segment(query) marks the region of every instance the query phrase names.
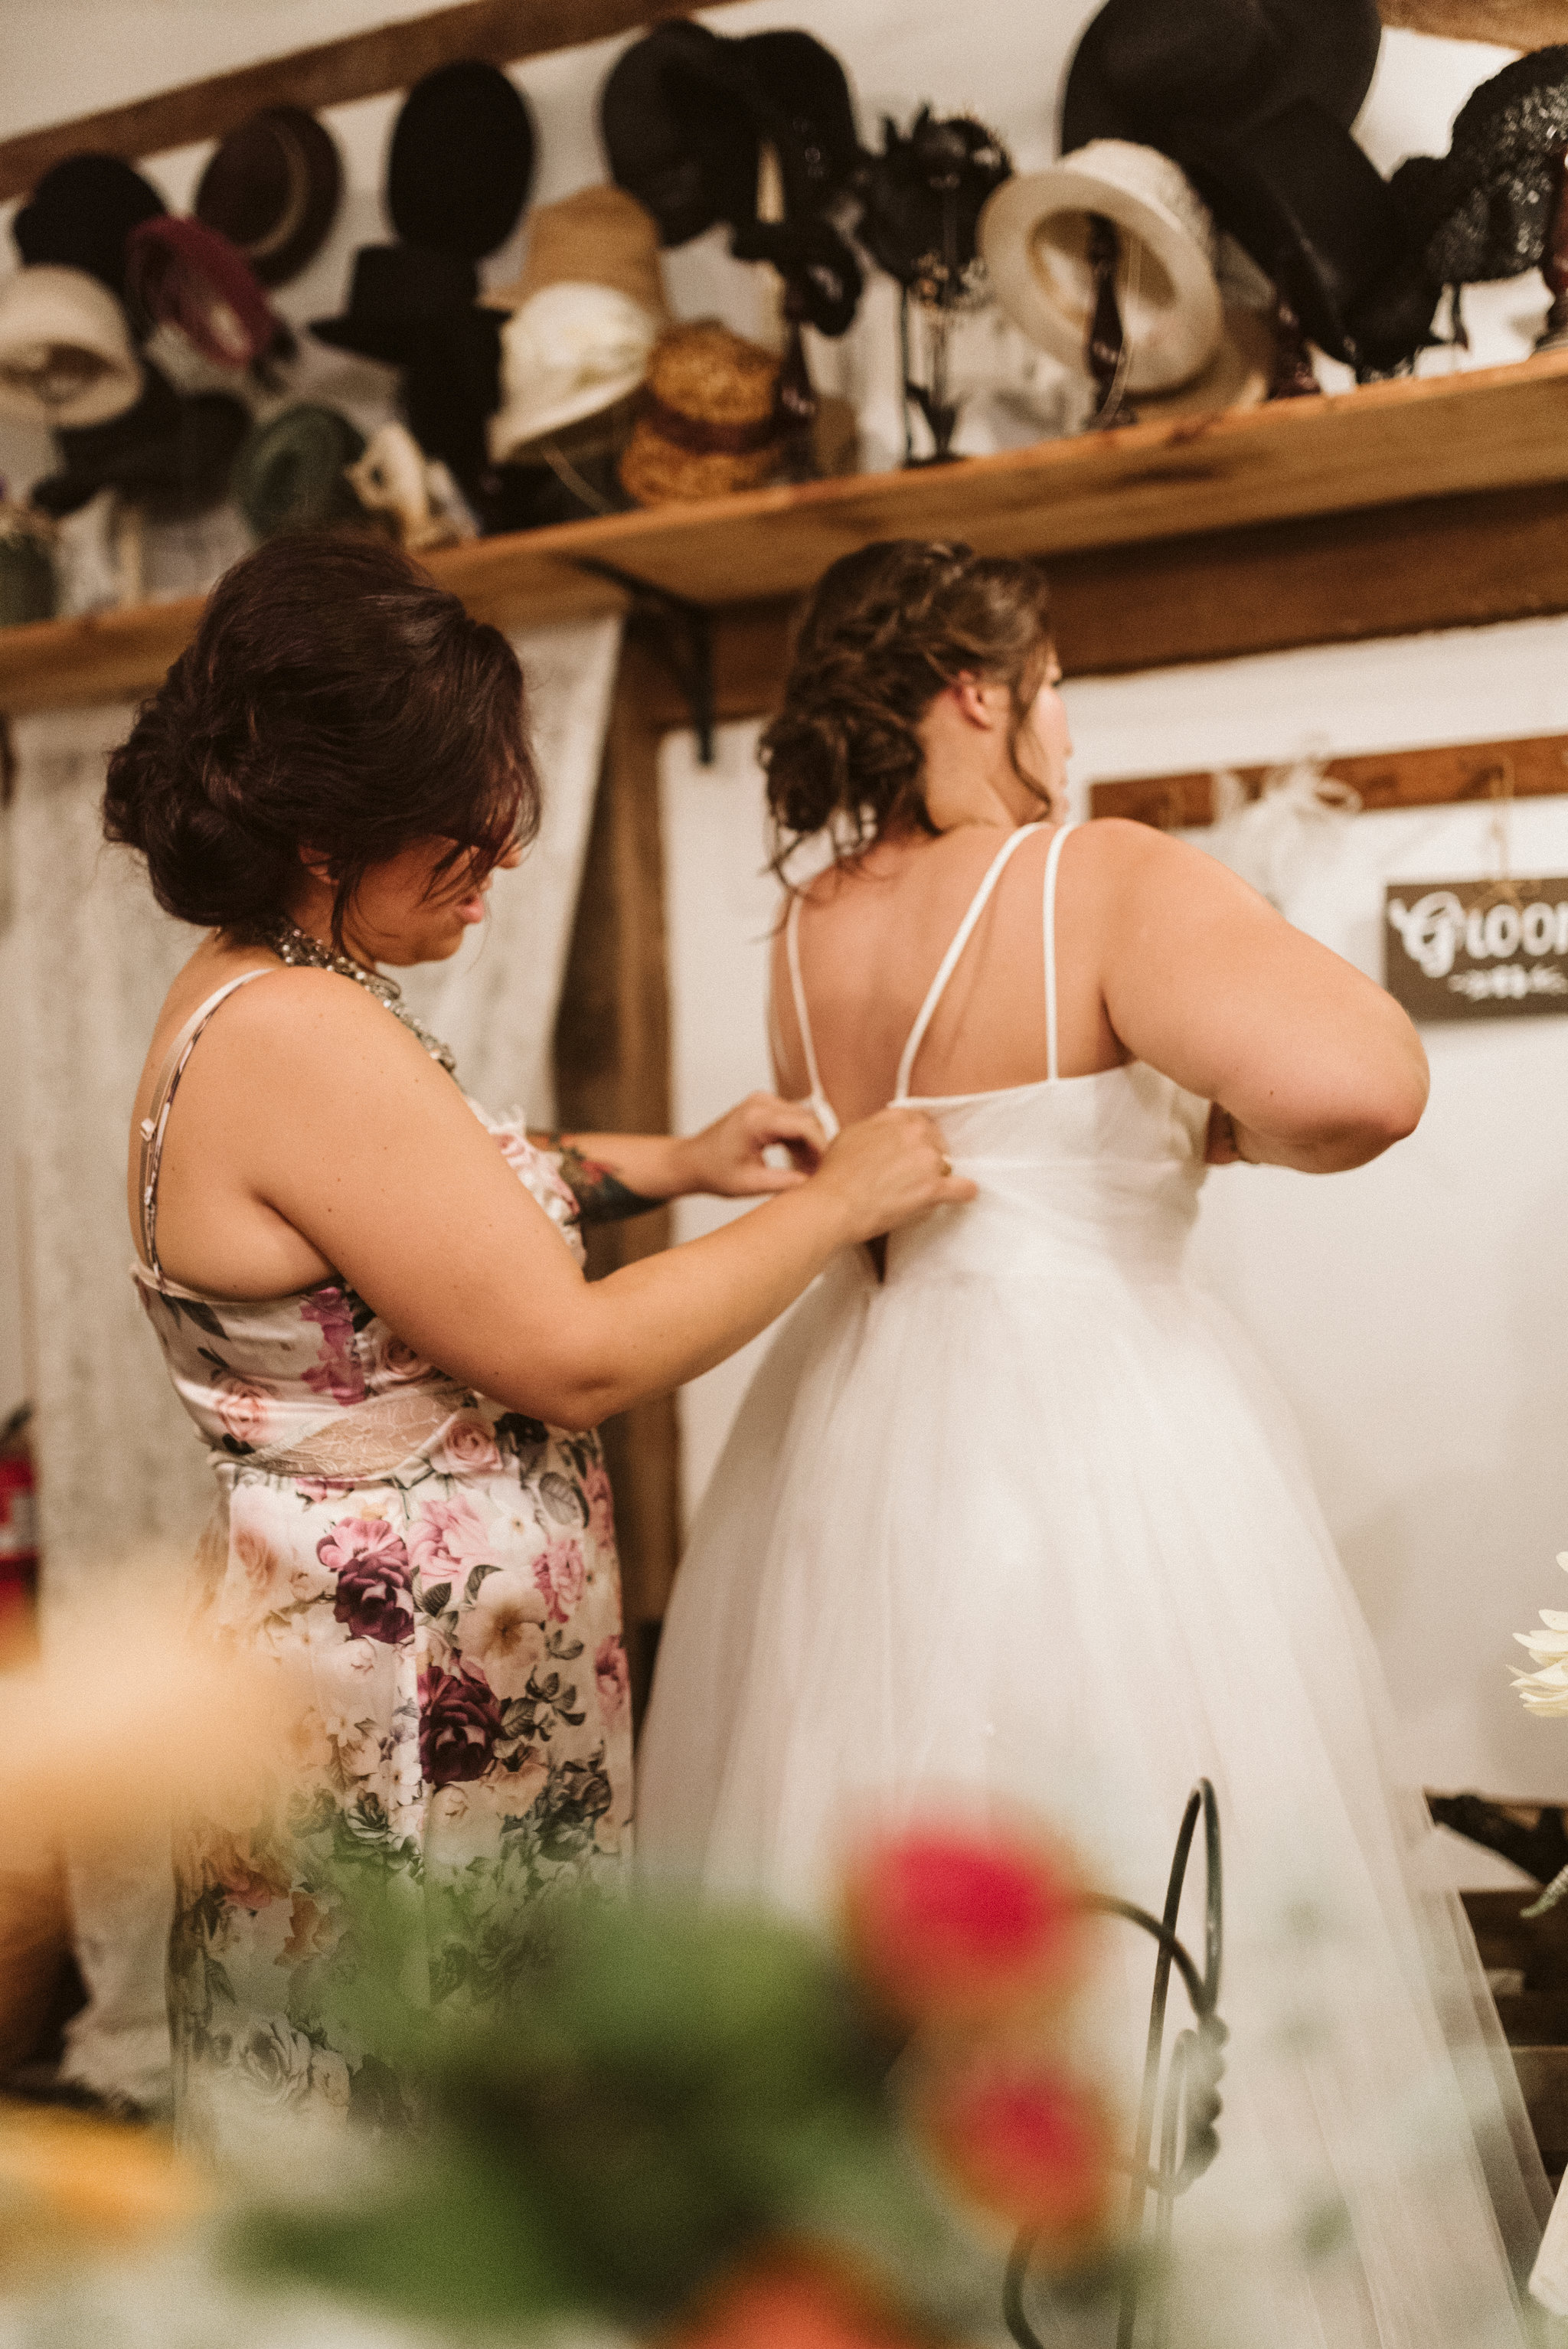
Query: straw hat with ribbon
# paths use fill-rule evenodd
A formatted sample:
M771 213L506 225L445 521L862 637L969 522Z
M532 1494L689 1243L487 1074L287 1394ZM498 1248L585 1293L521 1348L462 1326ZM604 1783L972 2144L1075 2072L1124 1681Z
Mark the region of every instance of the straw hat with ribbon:
M335 142L315 117L299 107L284 106L261 110L233 130L214 151L198 185L193 210L198 220L224 236L239 250L260 283L269 288L285 285L299 274L321 249L336 216L341 196L342 167Z
M142 393L143 377L121 305L97 278L77 268L42 264L23 269L0 282L0 416L52 428L98 425L134 408Z
M778 406L779 357L710 319L675 326L661 337L653 353L638 419L619 471L624 487L641 504L705 499L761 485L777 473L783 460L788 425Z
M1097 217L1112 221L1119 233L1118 295L1129 357L1126 383L1130 394L1171 391L1201 376L1215 358L1222 335L1222 309L1215 271L1215 233L1206 207L1179 166L1152 148L1118 140L1099 140L1040 171L1016 176L995 190L980 217L979 245L999 304L1029 339L1071 367L1082 367L1096 297L1096 278L1089 254L1090 222Z
M494 462L507 462L528 446L598 414L629 395L643 382L656 339L668 322L655 222L636 199L615 186L594 186L537 211L531 221L525 266L514 284L486 295L486 305L511 312L501 334L501 408L490 422L490 450Z
M128 297L133 310L151 322L174 324L203 356L220 366L242 370L263 357L276 339L280 323L245 257L223 236L197 219L166 216L144 222L130 233L127 244Z

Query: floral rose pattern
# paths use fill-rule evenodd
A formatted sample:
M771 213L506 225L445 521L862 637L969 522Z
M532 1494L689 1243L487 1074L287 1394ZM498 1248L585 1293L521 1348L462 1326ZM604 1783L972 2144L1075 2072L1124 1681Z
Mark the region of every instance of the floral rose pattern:
M352 1634L395 1645L411 1636L414 1625L412 1588L407 1546L383 1519L349 1517L339 1520L316 1545L316 1557L335 1577L333 1613L336 1620L348 1626Z
M616 1875L630 1847L631 1716L610 1495L597 1438L553 1429L451 1385L339 1285L263 1305L195 1299L148 1283L142 1294L181 1395L221 1465L219 1510L204 1540L202 1603L218 1635L275 1661L285 1702L273 1797L256 1816L186 1819L177 1840L178 1909L170 1960L179 2129L189 2143L214 2143L230 2097L310 2109L323 2119L398 2127L408 2116L399 2081L365 2050L346 2017L355 1958L344 1889L373 1855L427 1904L431 2000L476 2004L508 1993L526 1961L526 1937L506 1920L557 1882ZM380 1398L426 1384L436 1400L423 1447L373 1475L338 1471ZM573 1244L552 1162L510 1129L491 1128L513 1168ZM286 1473L290 1450L325 1429L352 1441L305 1473Z

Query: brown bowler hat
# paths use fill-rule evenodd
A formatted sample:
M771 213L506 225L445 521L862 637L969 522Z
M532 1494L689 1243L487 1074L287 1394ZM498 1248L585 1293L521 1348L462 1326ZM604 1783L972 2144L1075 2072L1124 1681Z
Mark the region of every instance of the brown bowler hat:
M706 499L760 486L774 477L783 463L788 426L777 409L779 357L738 336L715 319L676 325L659 338L649 363L641 411L619 470L624 487L641 504Z
M197 218L235 244L262 285L274 288L296 277L321 249L336 216L343 173L335 141L316 119L303 108L284 106L262 110L239 126L217 149L203 171L193 207Z

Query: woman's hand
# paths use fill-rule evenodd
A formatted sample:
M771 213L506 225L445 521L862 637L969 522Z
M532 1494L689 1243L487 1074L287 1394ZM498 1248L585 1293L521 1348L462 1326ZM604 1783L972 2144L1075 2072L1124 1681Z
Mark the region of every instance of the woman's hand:
M810 1109L765 1092L754 1092L707 1129L676 1144L680 1156L680 1191L731 1197L761 1196L799 1187L816 1169L829 1144L820 1122ZM763 1154L776 1144L787 1149L793 1163L782 1168L769 1164Z
M851 1241L873 1239L913 1221L937 1205L964 1203L976 1196L976 1184L954 1174L938 1125L927 1113L909 1106L889 1107L846 1128L826 1151L814 1182L836 1195L849 1219Z

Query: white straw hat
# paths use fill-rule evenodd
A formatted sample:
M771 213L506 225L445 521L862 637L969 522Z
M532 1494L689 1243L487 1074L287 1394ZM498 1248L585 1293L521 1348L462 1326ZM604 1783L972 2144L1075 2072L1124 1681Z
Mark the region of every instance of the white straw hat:
M0 416L53 428L74 429L105 422L134 408L143 390L143 376L120 305L99 281L77 268L39 264L23 268L0 282Z
M490 456L500 464L538 441L610 408L643 383L654 345L668 319L660 268L657 226L640 203L621 189L594 186L535 212L524 268L515 285L486 295L484 303L513 313L501 331L501 407L489 425Z
M1120 247L1116 286L1129 356L1128 393L1170 390L1196 378L1213 357L1222 335L1222 303L1215 274L1215 232L1211 215L1181 168L1159 150L1125 141L1103 139L1086 145L1046 170L1009 179L991 196L980 216L977 241L999 303L1031 341L1081 371L1097 288L1087 252L1091 217L1100 214L1117 225Z

